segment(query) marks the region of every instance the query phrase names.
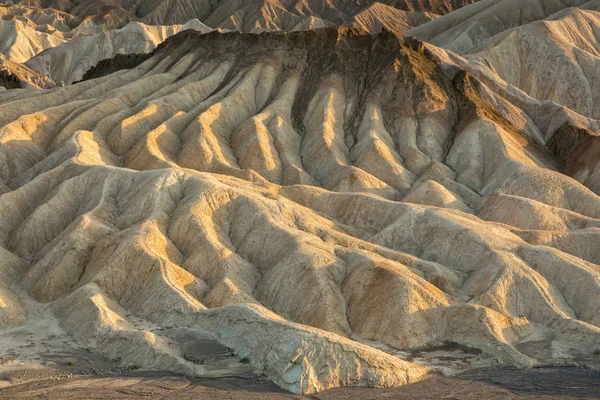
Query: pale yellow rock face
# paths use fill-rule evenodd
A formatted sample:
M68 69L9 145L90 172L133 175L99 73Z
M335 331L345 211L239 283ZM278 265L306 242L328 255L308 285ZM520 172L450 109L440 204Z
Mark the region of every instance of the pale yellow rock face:
M139 66L70 86L44 91L5 91L0 98L0 330L21 324L28 318L16 287L52 309L63 329L84 345L93 346L126 364L209 377L206 367L186 361L180 349L139 321L163 327L176 326L208 333L283 388L298 393L313 393L336 386L386 387L423 379L432 367L404 360L390 349L409 351L452 341L481 349L484 358L525 368L540 363L586 361L600 349L600 199L593 155L586 154L596 137L589 117L565 112L560 124L539 111L540 101L507 96L506 82L464 71L466 60L414 39L387 33L374 37L345 31L321 30L309 32L250 34L184 32L170 38ZM544 351L528 344L547 339Z
M113 58L117 54L131 54L148 53L153 50L168 37L183 30L192 29L202 32L208 32L212 30L197 20L191 20L184 24L179 25L157 26L147 25L137 22L131 22L119 29L105 31L84 35L79 35L60 45L50 48L43 52L25 60L27 66L44 76L48 76L55 83L69 84L81 80L87 71L101 60Z
M355 28L368 32L377 33L384 29L400 33L423 24L440 16L437 14L425 11L407 11L392 7L378 2L375 2L365 9L353 16L343 24L344 27Z
M600 118L600 101L598 94L600 47L596 33L600 31L600 3L594 1L574 0L563 2L548 0L541 2L522 2L511 0L492 1L486 0L409 31L408 33L436 45L455 52L467 58L472 68L489 69L488 75L499 78L535 99L552 101L580 114L596 119Z
M168 37L182 30L192 29L202 32L210 32L209 28L196 19L188 19L185 24L171 25L149 25L139 22L131 22L117 29L112 29L110 25L95 24L88 20L82 22L73 16L56 10L18 5L0 5L0 57L7 58L4 62L0 59L0 70L7 70L22 79L22 87L48 88L81 80L85 72L102 60L112 58L117 54L128 54L149 53ZM16 65L9 68L3 66L7 61ZM42 77L29 77L34 71Z

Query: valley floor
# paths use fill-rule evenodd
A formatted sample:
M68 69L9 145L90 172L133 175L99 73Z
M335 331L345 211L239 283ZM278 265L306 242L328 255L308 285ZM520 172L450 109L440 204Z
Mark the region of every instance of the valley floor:
M396 388L380 389L336 388L311 396L295 395L284 391L266 379L250 376L213 379L194 379L160 373L134 371L101 376L46 375L41 371L24 371L19 374L13 374L10 378L15 380L29 378L28 382L0 389L0 399L28 399L32 398L55 399L201 399L205 400L216 399L319 399L323 400L346 399L458 399L462 400L515 399L567 399L600 398L600 371L580 368L541 368L526 370L496 368L473 370L451 378L435 375L420 382Z

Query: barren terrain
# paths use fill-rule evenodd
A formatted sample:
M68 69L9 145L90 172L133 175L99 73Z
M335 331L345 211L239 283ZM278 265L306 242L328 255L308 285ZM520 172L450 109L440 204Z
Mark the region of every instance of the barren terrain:
M600 355L600 113L597 100L598 20L596 2L572 2L576 9L549 0L527 3L483 1L424 23L408 36L388 28L405 20L381 6L370 7L345 27L256 33L210 30L196 21L196 29L158 27L144 52L125 55L95 52L88 71L69 69L55 61L78 53L78 41L102 39L104 32L74 38L29 60L46 60L53 76L69 76L62 87L20 89L14 84L0 93L0 354L7 387L0 394L68 396L95 386L105 396L157 390L166 395L191 396L239 384L243 389L226 394L241 397L245 390L281 395L265 378L287 392L331 398L358 395L356 387L381 388L364 396L426 396L475 398L479 390L498 391L497 399L530 394L593 397L600 392L596 381ZM495 7L505 11L501 28L475 35ZM123 29L109 29L106 35L128 41ZM375 21L383 31L375 35L361 26ZM80 18L90 10L68 8L69 13ZM205 379L224 378L213 386Z
M133 372L96 376L77 375L65 376L19 384L4 390L0 389L0 399L26 399L38 396L47 399L134 399L138 398L155 399L201 399L214 400L229 399L249 400L292 399L335 400L358 398L366 400L395 399L400 400L429 399L489 400L493 399L514 400L593 399L598 398L600 372L580 369L552 368L523 371L511 369L476 370L453 377L432 376L417 383L396 388L378 389L344 388L333 389L314 395L297 395L286 392L264 379L255 376L235 377L215 379L197 379L146 372Z

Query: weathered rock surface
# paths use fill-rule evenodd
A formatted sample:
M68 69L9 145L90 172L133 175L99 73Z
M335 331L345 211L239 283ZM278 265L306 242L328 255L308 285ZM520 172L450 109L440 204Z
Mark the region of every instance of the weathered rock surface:
M81 21L69 14L53 9L46 9L22 5L0 4L0 53L13 62L23 63L42 51L59 45L82 34L89 34L89 23L81 24ZM98 25L93 31L103 30Z
M517 27L548 18L557 13L572 7L588 10L598 10L600 4L595 0L540 0L523 2L518 0L483 0L421 26L414 28L407 33L436 45L458 53L464 54L476 48L494 36Z
M409 20L411 28L416 23L426 22L429 18L423 18L419 13L442 15L477 1L477 0L359 0L354 1L338 0L255 0L248 1L232 0L180 0L175 2L164 0L151 0L142 2L126 1L103 1L80 0L69 2L58 0L16 0L20 8L27 4L33 8L48 8L70 14L72 18L82 22L85 27L92 28L96 23L108 29L119 27L130 21L138 21L151 25L182 25L195 18L214 29L240 30L246 32L253 32L265 30L303 30L334 25L340 25L365 11L365 15L379 16L374 10L388 7L401 12L393 14L399 16L401 21L392 25L403 26ZM391 16L383 15L383 20L388 20Z
M38 31L34 28L29 26L18 20L8 20L0 19L0 52L10 60L14 62L23 63L43 50L65 43L64 39L54 35Z
M191 20L183 25L155 26L132 22L120 29L105 31L96 34L80 36L61 45L49 49L28 60L26 65L44 76L48 76L51 80L57 83L70 84L83 78L84 74L101 60L113 58L117 54L127 54L150 53L154 48L168 37L183 30L191 29L205 33L212 30L197 20Z
M396 32L403 32L432 20L438 17L438 15L430 12L416 11L405 11L377 2L372 5L343 23L344 27L360 29L366 32L377 33L384 29Z
M95 23L88 19L83 21L75 17L60 11L20 5L0 5L0 55L11 64L11 78L3 77L3 86L8 88L21 87L50 88L57 85L70 84L81 79L85 72L102 60L112 58L117 54L126 54L149 53L166 38L182 30L189 29L205 32L212 31L199 21L193 19L182 25L152 26L137 22L131 22L119 29L112 29L111 24ZM19 82L14 81L18 75ZM8 66L3 69L8 71Z
M36 81L47 80L45 84L24 81L19 84L7 83L3 87L31 86L47 88L56 85L69 84L81 80L86 72L104 59L110 59L119 54L138 54L150 52L166 38L182 30L192 29L207 33L213 29L249 32L276 31L299 31L340 26L376 33L384 29L401 32L419 25L467 4L471 4L475 0L390 0L380 1L362 0L357 2L313 0L292 1L266 0L240 1L236 0L204 1L179 1L175 2L159 0L148 1L138 5L134 2L75 1L77 2L27 0L0 5L0 53L10 61L20 64L25 64L44 78ZM10 78L2 78L8 83Z
M0 86L1 90L21 88L50 88L55 86L51 79L41 75L23 64L13 62L7 59L0 53Z
M388 349L411 350L451 341L479 348L487 358L522 367L551 362L584 362L600 350L600 205L595 120L566 110L560 122L538 110L544 104L530 97L513 97L484 73L481 80L461 68L466 60L412 38L386 33L363 36L348 30L327 29L308 32L250 34L184 31L168 39L138 66L69 86L41 92L11 91L0 94L0 252L0 270L38 302L49 303L66 331L79 341L131 364L203 376L208 370L185 359L179 348L140 323L185 327L210 334L283 388L308 394L334 386L391 386L419 380L429 369L383 352ZM7 285L0 287L0 322L4 328L22 323L27 313L17 294Z
M600 45L597 34L600 30L600 2L583 0L522 2L510 0L497 1L483 1L409 31L408 33L436 45L457 53L469 60L472 69L483 70L494 79L499 78L538 100L548 100L564 106L580 114L596 119L600 117L597 95L598 65Z

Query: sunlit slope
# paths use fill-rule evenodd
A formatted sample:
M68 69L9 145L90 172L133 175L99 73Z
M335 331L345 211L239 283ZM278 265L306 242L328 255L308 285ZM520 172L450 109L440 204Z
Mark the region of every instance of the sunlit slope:
M182 0L175 1L163 0L132 1L128 0L116 1L78 0L67 2L60 0L15 0L16 3L47 9L60 10L79 20L103 25L109 29L122 26L129 21L135 20L152 25L165 25L184 24L195 18L214 29L234 29L246 32L261 30L296 30L309 27L322 27L326 25L341 25L359 13L372 7L388 6L403 12L422 12L442 15L476 2L477 0L358 0L353 1L341 0Z
M565 165L587 165L585 152L596 139L594 130L578 131L583 115L555 126L530 116L469 74L443 60L445 52L411 38L386 33L375 37L333 30L255 35L184 32L170 38L139 66L67 87L41 92L3 91L0 104L0 272L40 302L49 303L67 331L81 342L123 359L123 363L206 376L206 367L192 364L156 330L145 329L139 320L162 326L183 326L208 332L285 389L306 394L336 386L391 386L419 380L428 369L384 353L380 348L413 349L448 341L479 347L487 358L525 367L548 361L582 361L600 349L600 201L593 173L582 185ZM5 285L0 288L0 323L4 328L24 322L27 313L15 292Z
M197 20L191 20L184 25L147 25L137 22L130 22L122 28L78 37L56 47L51 48L26 61L27 66L57 83L69 84L81 80L86 72L91 68L97 65L99 61L112 58L117 54L132 54L149 53L159 44L163 42L166 38L183 30L192 29L201 32L208 32L212 30Z

